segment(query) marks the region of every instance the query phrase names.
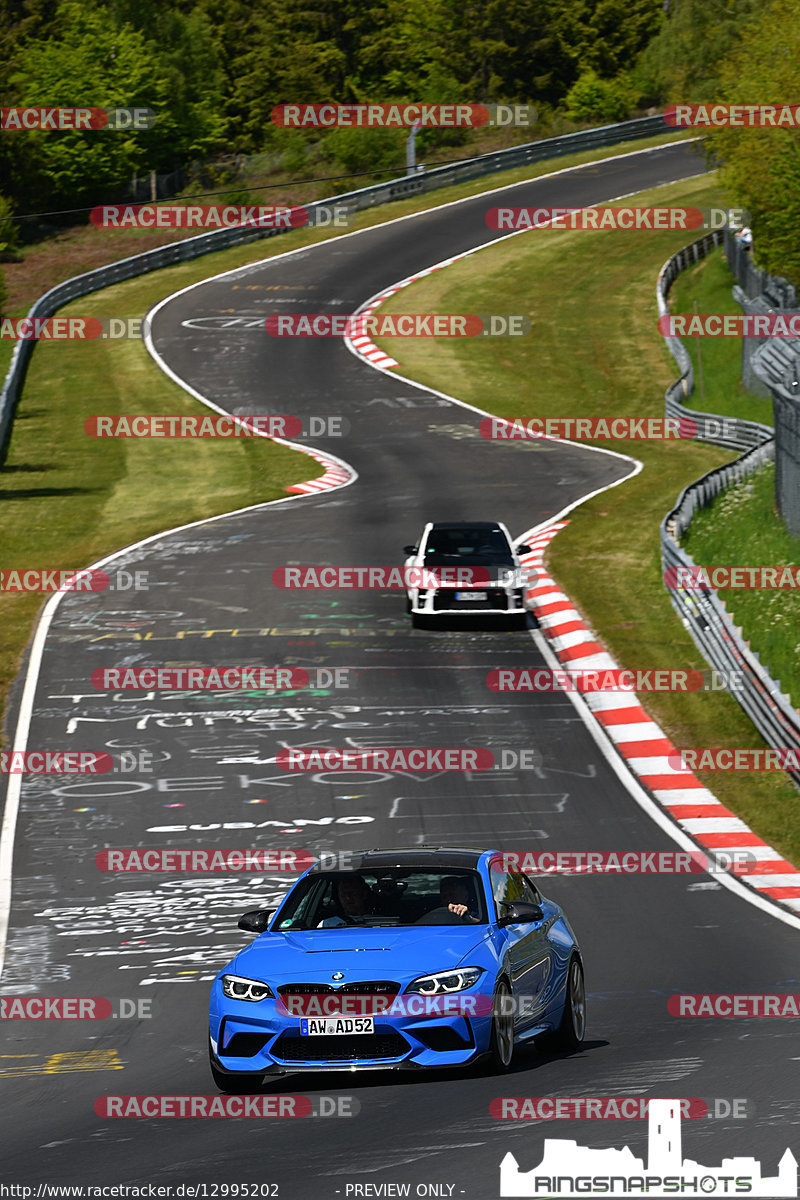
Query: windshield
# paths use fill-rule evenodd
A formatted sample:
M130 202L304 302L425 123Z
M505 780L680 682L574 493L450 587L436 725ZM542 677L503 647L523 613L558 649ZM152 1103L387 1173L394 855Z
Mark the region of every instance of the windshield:
M478 529L449 527L436 527L430 531L425 548L425 560L453 558L483 559L495 562L512 562L512 552L505 534L499 527Z
M276 931L342 928L348 926L387 927L446 924L485 924L487 919L481 880L476 871L447 868L426 868L386 868L345 873L321 873L308 876L290 893L280 910L272 927Z

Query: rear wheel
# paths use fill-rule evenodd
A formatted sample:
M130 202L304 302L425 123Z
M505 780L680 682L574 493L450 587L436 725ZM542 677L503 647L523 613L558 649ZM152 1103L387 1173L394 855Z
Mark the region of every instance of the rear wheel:
M493 997L493 1013L490 1043L490 1059L493 1069L497 1072L506 1072L510 1067L514 1051L514 1034L513 997L511 989L505 979L500 979L496 985Z
M554 1037L554 1045L562 1051L573 1052L581 1049L584 1040L586 1019L586 1007L584 977L581 960L574 954L569 963L564 1012L561 1025Z

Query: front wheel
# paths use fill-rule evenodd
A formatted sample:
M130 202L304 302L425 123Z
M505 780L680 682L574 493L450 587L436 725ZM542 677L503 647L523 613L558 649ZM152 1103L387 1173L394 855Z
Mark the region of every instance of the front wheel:
M493 1069L497 1072L506 1072L510 1067L514 1051L514 1036L513 995L507 982L502 978L495 987L492 1006L493 1012L490 1042L490 1061Z
M250 1072L232 1074L219 1070L211 1047L209 1044L209 1064L214 1083L220 1091L230 1094L243 1094L250 1095L259 1093L262 1089L263 1079L263 1073L254 1073Z
M561 1051L572 1052L580 1050L584 1040L586 1020L586 1005L583 969L579 958L574 954L569 963L564 1012L561 1024L554 1038L554 1043Z

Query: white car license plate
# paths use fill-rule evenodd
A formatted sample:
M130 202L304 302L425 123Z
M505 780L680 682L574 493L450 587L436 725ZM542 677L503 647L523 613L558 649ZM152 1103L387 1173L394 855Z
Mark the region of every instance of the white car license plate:
M486 592L480 591L456 591L456 599L466 601L485 601L488 597Z
M325 1018L307 1018L301 1019L301 1035L339 1035L374 1034L374 1017L327 1017Z

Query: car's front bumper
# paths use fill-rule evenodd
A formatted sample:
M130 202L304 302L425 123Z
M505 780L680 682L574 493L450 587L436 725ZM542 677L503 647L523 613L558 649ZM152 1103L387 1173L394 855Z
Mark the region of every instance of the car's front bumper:
M481 595L481 599L462 599L464 589L445 587L434 589L415 589L409 592L410 610L417 615L433 616L442 615L452 616L465 615L522 615L526 612L525 587L497 587L473 589Z
M384 1012L374 1018L374 1034L311 1036L301 1034L300 1018L277 1013L274 1000L258 1003L259 1014L252 1013L255 1005L226 999L217 1010L212 1003L210 1018L211 1050L218 1070L232 1075L260 1073L274 1075L311 1071L333 1071L449 1067L465 1065L488 1051L492 1016L442 1015L416 1017L406 1013L396 1016Z

